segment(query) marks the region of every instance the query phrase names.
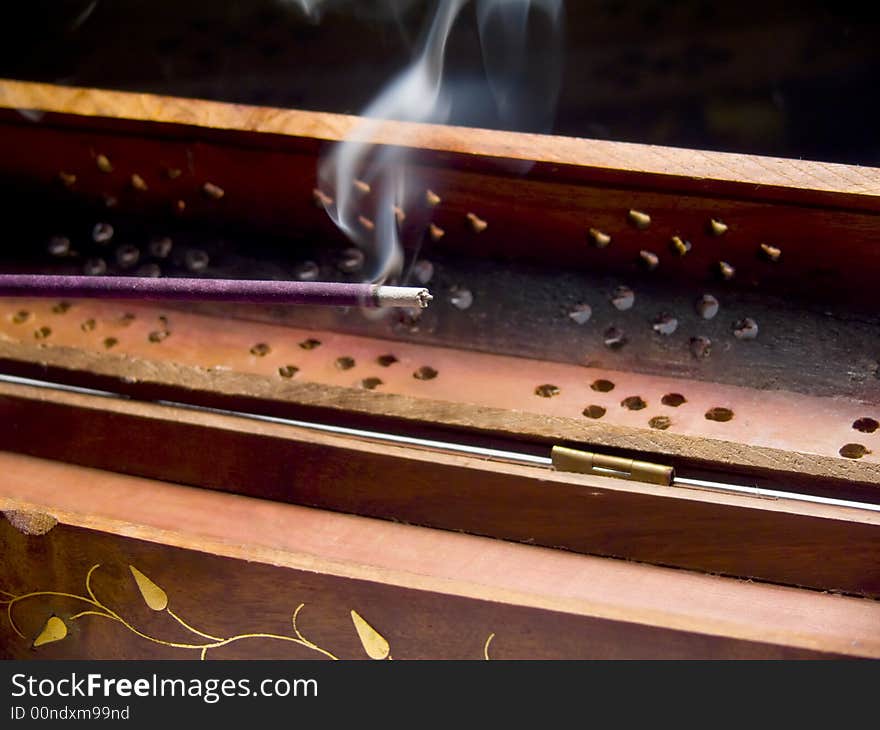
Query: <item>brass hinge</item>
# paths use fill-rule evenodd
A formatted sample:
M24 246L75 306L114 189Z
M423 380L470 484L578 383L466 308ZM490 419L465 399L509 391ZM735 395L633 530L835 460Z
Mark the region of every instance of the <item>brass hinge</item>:
M551 453L552 463L555 469L562 471L591 474L625 479L667 486L672 486L675 475L673 467L644 461L578 450L560 446L553 446Z

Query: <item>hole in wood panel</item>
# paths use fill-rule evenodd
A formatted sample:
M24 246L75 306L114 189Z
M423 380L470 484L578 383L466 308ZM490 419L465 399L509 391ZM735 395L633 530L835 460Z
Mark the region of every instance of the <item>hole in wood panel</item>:
M413 373L413 377L420 380L430 380L436 378L438 374L437 370L429 366L422 366Z
M711 353L712 343L710 338L703 336L692 337L689 343L689 348L691 353L694 358L700 360L708 358Z
M615 385L612 381L605 379L596 379L591 385L591 389L598 392L609 392L614 389Z
M119 343L118 339L114 337L106 337L103 342L105 348L110 349Z
M386 354L378 357L377 362L380 366L384 367L388 367L393 364L398 362L398 358L392 354Z
M392 327L395 331L406 332L413 334L418 333L420 329L420 322L422 315L422 310L418 309L406 308L399 311L394 316Z
M361 382L362 387L368 390L373 390L383 384L383 382L380 378L376 377L366 377Z
M734 414L732 410L724 407L714 407L705 413L705 419L720 422L726 422L732 420Z
M720 308L720 304L717 298L710 294L703 294L699 300L696 303L695 307L698 314L704 319L709 320L714 318L717 314Z
M648 250L640 250L638 258L639 263L646 271L654 271L659 265L659 258L657 254Z
M610 327L604 332L603 339L604 343L609 349L616 350L621 349L626 344L627 339L623 331L615 327Z
M223 198L226 192L219 186L211 182L205 182L202 187L203 193L208 197L214 200L219 200Z
M115 254L116 262L119 267L125 269L134 267L138 262L140 258L140 249L132 244L123 244L116 249Z
M534 391L537 396L547 398L557 396L561 392L558 386L551 384L543 384L536 387Z
M153 343L158 343L164 341L169 335L170 337L170 332L166 330L156 330L158 331L153 331L148 334L148 340Z
M299 370L299 368L293 365L287 365L279 367L278 371L279 375L283 378L292 378Z
M662 313L652 321L652 329L659 334L666 336L670 336L677 330L678 324L678 319L668 313Z
M313 338L309 338L299 343L300 348L307 350L313 350L321 345L321 341Z
M639 230L645 230L650 226L651 220L650 215L642 211L632 209L628 211L627 218L630 223Z
M478 217L475 213L469 212L466 216L472 230L476 233L480 233L487 229L488 223L484 220Z
M607 410L603 407L598 405L588 405L583 411L583 415L589 418L596 419L602 418L605 414Z
M49 244L46 248L51 256L70 256L70 239L66 236L53 236L49 240Z
M266 343L257 343L250 348L250 353L255 356L259 357L263 357L267 355L271 350L270 346Z
M34 337L37 339L46 339L51 335L52 331L50 327L46 326L42 326L34 332Z
M611 236L606 233L595 228L590 228L588 234L593 245L598 248L606 248L611 242Z
M715 267L715 270L718 276L723 280L728 281L734 278L736 271L734 267L729 263L725 261L718 261Z
M720 236L727 232L728 226L721 220L713 218L709 220L707 227L709 234L716 236Z
M173 240L167 236L160 236L151 240L149 244L149 251L151 255L157 258L164 259L168 257L172 250L173 246Z
M646 401L639 396L630 396L621 400L621 406L629 410L643 410L647 405Z
M93 331L96 327L96 319L90 318L81 323L80 327L81 327L82 331L86 332Z
M861 458L870 452L864 445L855 443L849 443L841 447L839 451L840 455L846 458L855 459Z
M52 312L56 314L63 314L67 312L72 307L71 303L64 301L59 302L52 307Z
M667 393L661 399L661 404L672 407L678 407L686 402L686 398L681 393Z
M780 259L782 252L780 248L761 242L758 253L759 257L767 261L776 263Z
M412 267L411 272L414 278L422 285L427 285L433 277L435 268L432 262L426 259L420 259L415 262ZM434 240L438 240L444 235L443 231L432 223L429 228L430 234Z
M355 248L346 248L341 254L337 262L337 268L344 273L355 273L361 270L363 267L365 257L363 252L359 249Z
M200 273L206 270L210 262L209 255L204 251L200 249L191 249L186 252L184 258L184 265L187 270L193 273Z
M755 339L758 335L759 328L757 322L752 318L748 317L737 321L733 326L733 333L736 338L740 340L750 340Z
M112 238L114 234L114 229L111 224L104 222L99 222L93 227L92 234L93 241L99 244L103 244L109 242Z
M349 356L340 356L335 361L335 365L337 369L344 370L348 370L354 368L356 363L355 359Z
M450 303L458 309L463 311L468 309L472 306L474 298L472 292L468 289L456 286L451 289Z
M654 429L662 430L666 430L670 427L672 422L670 418L666 416L660 416L652 417L649 421L649 426Z
M140 277L149 278L159 278L162 274L161 268L156 263L150 262L142 265L136 270L135 274Z
M589 321L592 316L592 309L590 305L585 303L578 303L568 313L568 317L573 321L580 325L582 325Z
M83 271L86 275L97 276L105 273L107 269L107 265L103 258L98 257L94 257L87 260L83 265Z
M15 324L22 324L26 322L30 319L31 315L30 311L24 310L20 310L13 315L12 314L11 321Z
M610 301L615 308L620 311L627 311L633 307L635 296L634 290L627 286L622 285L615 288L611 294Z
M594 380L590 385L592 389L599 393L610 393L614 388L614 384L610 380L606 380L603 378L599 378L598 380Z
M672 236L670 240L670 250L674 253L680 256L684 256L689 253L692 247L690 241L679 236Z
M865 418L860 418L853 422L852 428L863 433L872 433L876 431L880 425L877 420L869 417L863 417Z

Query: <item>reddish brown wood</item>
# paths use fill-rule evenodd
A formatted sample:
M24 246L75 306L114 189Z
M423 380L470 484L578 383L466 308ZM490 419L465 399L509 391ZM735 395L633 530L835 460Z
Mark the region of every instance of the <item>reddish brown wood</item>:
M145 406L127 410L5 391L3 445L21 452L312 505L658 563L877 596L880 592L875 519L844 511L694 493L678 494L627 484L477 464L465 460L317 439L174 414L168 419ZM408 210L404 238L417 241L430 219L447 230L436 250L475 257L631 275L640 249L661 255L656 276L672 284L752 292L759 296L836 300L871 310L880 267L880 171L861 168L474 130L387 124L374 141L411 148L410 166L443 198L438 208ZM169 221L177 201L185 201L185 222L339 244L343 239L311 199L317 158L325 145L345 138L357 122L355 118L0 81L0 183L15 200L28 200L21 226L48 204L66 210L103 211L104 195L114 195L122 213ZM273 413L321 412L349 420L367 418L537 439L583 441L721 471L730 468L829 489L872 491L878 480L876 455L855 463L819 449L798 453L796 430L755 445L749 439L697 438L624 426L590 426L560 413L516 413L515 406L483 407L447 400L365 392L346 383L281 383L250 365L228 372L186 354L194 348L210 359L220 351L209 340L228 326L217 321L200 336L173 338L165 358L105 351L11 338L0 343L4 364L34 373L49 365L73 380L115 383L140 394L179 394L211 405L254 405ZM133 536L161 543L167 560L180 560L172 546L200 552L186 567L195 573L209 551L236 561L262 560L292 570L336 574L333 539L344 540L350 523L316 526L309 537L284 522L295 508L273 504L243 532L219 512L242 507L233 495L179 492L153 505L161 485L42 464L7 454L14 506L64 513L57 540L73 527L119 535L103 547L124 550ZM809 649L865 653L863 623L843 642L810 624L795 628L780 616L814 609L826 619L828 603L784 603L750 591L708 606L718 585L703 578L684 601L649 607L617 569L605 583L600 570L589 578L615 595L602 620L621 621ZM451 575L431 560L451 556L459 574L496 544L433 542L420 553L407 542L396 547L412 556L411 571L436 571L440 582L414 584L381 570L366 577L353 567L394 525L358 531L357 550L344 555L345 577L446 595ZM559 598L560 584L582 579L553 562L533 564L531 551L489 567L491 591L459 588L470 599L492 602L510 588L506 574L543 577L526 590L543 611L594 615ZM260 541L278 526L317 547L309 560L292 561L280 548ZM638 575L663 595L675 573L652 568ZM666 623L656 617L689 611L688 600L707 610L699 621ZM678 260L666 252L673 234L693 241L693 252ZM22 500L28 478L66 487L64 492L31 492L33 501ZM595 226L613 236L607 249L591 248L585 232ZM630 208L651 214L651 227L640 232L626 221ZM712 271L722 259L737 268L733 283L720 284ZM773 264L759 257L761 243L782 249L781 260ZM124 503L137 509L108 517L109 494ZM721 238L705 232L710 217L729 225ZM46 111L37 125L17 114L22 107ZM205 514L226 532L204 540ZM489 223L480 235L466 225L469 212ZM202 194L206 181L225 189L221 200ZM410 595L396 593L386 603L399 613ZM99 153L113 159L113 172L98 170ZM256 580L261 586L281 583L278 571ZM681 655L680 645L663 644L657 654ZM148 190L133 190L132 173L147 181ZM209 569L230 577L233 569L211 562ZM61 184L60 172L77 176L70 188ZM619 646L622 634L610 634L606 647ZM79 556L72 544L59 542L57 548ZM238 553L222 542L235 536ZM187 520L202 526L194 536ZM690 644L694 656L706 646Z
M42 393L33 389L1 385L0 396L0 448L71 463L286 502L663 565L880 597L880 515L856 510L670 488L484 461L466 457L366 442L289 427L172 408L71 394Z
M815 491L841 498L876 500L876 486L880 481L880 450L872 449L876 436L853 431L854 419L874 412L862 402L831 397L815 398L794 393L731 388L679 378L654 379L631 373L357 337L174 312L169 319L172 335L158 344L148 336L170 312L162 309L79 302L62 315L52 311L55 302L0 302L0 357L5 371L41 378L50 366L52 379L136 395L303 418L320 418L342 423L368 422L380 430L392 420L394 428L455 430L454 439L475 431L488 436L550 444L560 441L639 453L642 457L670 461L676 468L717 470L721 479L740 473L774 488ZM840 457L839 448L854 437L874 451L857 460ZM717 405L733 409L736 418L723 424L705 419L705 413ZM674 427L665 431L648 428L649 418L661 413L674 415ZM545 381L561 386L561 395L551 399L535 396L535 387ZM583 407L599 401L611 411L600 420L584 418ZM649 405L641 411L629 411L619 404L628 395L642 395ZM684 393L689 403L675 410L661 405L665 393ZM591 382L608 377L620 387L606 395L592 390ZM440 375L428 382L411 376L421 365L432 365ZM363 377L380 376L384 385L371 391L361 386ZM394 366L382 368L375 359L390 352L400 359ZM302 368L293 379L281 377L278 369L288 364ZM358 365L343 371L334 364L340 356L352 357ZM256 342L270 345L270 353L259 358L249 352ZM317 337L323 344L306 352L298 343ZM43 325L51 328L51 336L37 341L33 334ZM19 311L28 311L28 322L15 323ZM94 320L96 329L83 331L82 323ZM115 343L111 349L105 345L108 335Z
M351 623L350 610L356 610L387 642L394 658L480 658L490 634L489 655L494 658L734 658L791 658L835 654L878 657L878 603L573 554L349 516L121 476L1 453L0 464L9 477L0 487L0 509L52 510L60 524L42 536L23 536L4 520L0 526L0 543L9 557L0 576L3 590L16 596L41 589L83 595L85 573L99 563L91 581L96 596L138 627L166 640L195 641L167 612L147 609L127 566L133 565L165 593L169 608L195 628L221 638L259 631L292 636L291 615L302 602L297 624L306 639L344 659L365 656ZM41 595L16 604L13 615L25 638L14 636L3 614L0 635L0 655L14 657L193 658L199 650L177 649L143 640L109 619L92 616L71 620L83 602ZM217 650L217 657L316 657L318 652L278 641L247 639ZM65 639L31 650L30 643L53 613L72 627Z
M519 160L576 167L589 176L604 171L618 179L636 173L677 182L687 180L698 189L709 190L718 182L735 185L744 193L751 187L751 197L767 198L784 190L789 199L818 202L823 194L837 195L854 202L860 198L875 212L880 191L880 174L872 168L635 144L456 127L389 122L378 129L372 140L377 144L405 144L412 148L478 157ZM12 110L21 108L102 120L194 127L202 131L257 132L268 144L279 145L277 137L335 142L347 138L361 121L356 117L326 113L247 106L181 98L5 80L0 87L0 107Z
M582 269L600 267L615 274L634 274L642 248L661 255L660 276L673 283L699 282L801 297L806 291L870 307L870 287L880 274L880 255L873 244L880 229L880 172L870 168L473 129L389 123L377 132L375 142L411 148L411 176L440 193L443 203L435 210L410 210L403 240L416 242L430 217L447 232L437 249L490 258L517 259ZM186 201L185 219L342 243L342 236L312 201L317 158L325 144L342 140L358 125L355 117L5 81L0 84L0 103L8 109L35 108L51 112L37 125L9 111L2 118L0 177L59 192L58 199L101 206L107 193L119 198L119 210L170 217L175 200ZM590 247L586 233L592 226L612 235L613 245L601 250ZM647 231L638 231L626 221L630 208L648 212L653 222ZM693 241L693 252L682 259L668 253L673 234ZM719 284L716 269L720 259L734 265L736 281ZM466 213L475 212L490 225L478 239L467 223ZM782 249L781 261L774 265L761 258L760 243ZM722 219L730 229L720 239L706 232L710 218ZM219 184L227 194L215 201L201 192L204 182ZM101 153L115 162L112 174L99 171L94 160ZM148 191L133 191L129 183L132 172L148 181ZM76 183L67 190L57 180L60 171L76 174ZM184 173L173 181L166 177L169 166Z

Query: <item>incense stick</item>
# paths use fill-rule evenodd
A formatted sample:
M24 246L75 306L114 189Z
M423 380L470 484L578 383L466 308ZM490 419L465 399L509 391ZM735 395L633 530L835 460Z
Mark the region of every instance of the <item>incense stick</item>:
M0 275L0 296L11 297L92 298L103 299L204 301L306 305L376 307L426 307L433 298L427 289L418 287L402 287L355 283L275 281L178 278L62 276L58 275Z

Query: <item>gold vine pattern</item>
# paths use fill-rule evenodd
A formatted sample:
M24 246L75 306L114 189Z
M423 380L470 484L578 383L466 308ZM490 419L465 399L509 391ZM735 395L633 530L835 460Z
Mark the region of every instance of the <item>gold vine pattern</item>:
M87 616L101 617L118 623L143 640L175 649L198 651L200 659L204 660L210 650L247 640L264 639L287 642L306 648L333 660L339 660L337 656L306 638L297 626L297 617L306 604L300 603L291 616L293 635L266 633L244 633L226 637L215 636L196 628L179 616L170 608L167 593L136 567L129 565L129 569L144 602L153 611L165 613L196 638L189 642L169 641L140 630L118 612L108 606L96 596L91 584L93 575L101 565L96 563L88 571L85 578L85 595L55 591L36 591L18 595L1 590L0 606L6 605L7 618L12 629L21 639L28 639L15 622L13 608L20 603L36 597L50 597L70 599L83 603L88 607L64 619L56 615L50 616L33 642L33 648L63 640L68 634L68 625ZM375 660L392 660L390 643L354 609L350 611L352 622L366 655ZM489 660L489 646L495 636L493 632L486 640L483 650L483 658Z

